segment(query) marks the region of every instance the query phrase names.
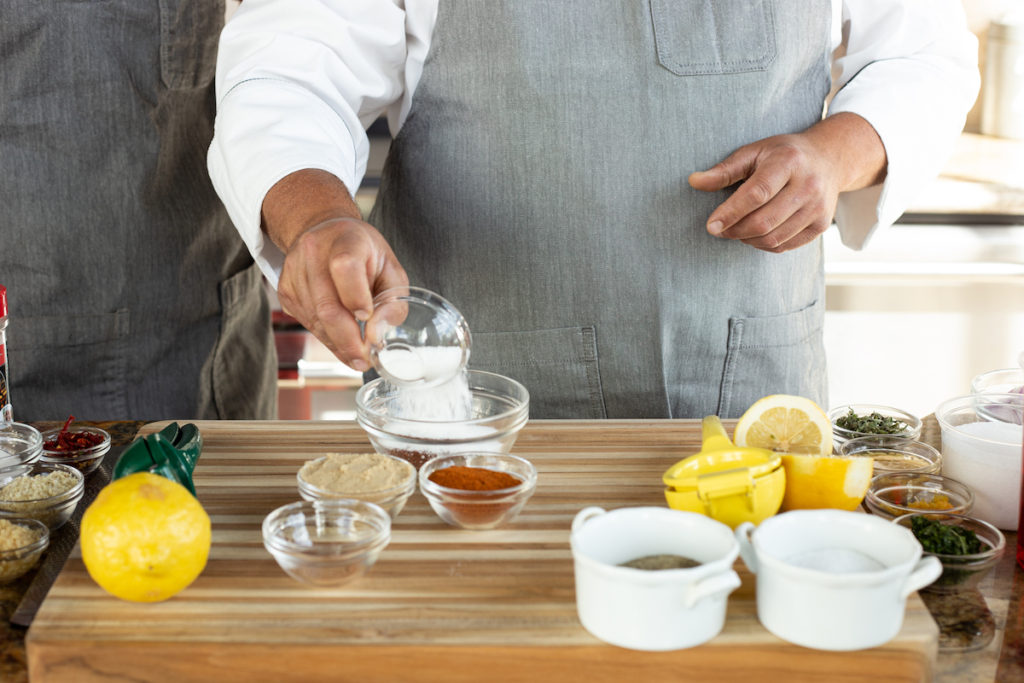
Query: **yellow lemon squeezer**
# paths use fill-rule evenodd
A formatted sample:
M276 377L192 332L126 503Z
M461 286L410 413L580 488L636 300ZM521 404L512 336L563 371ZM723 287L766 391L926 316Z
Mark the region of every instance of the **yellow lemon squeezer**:
M702 420L702 451L677 462L663 474L666 500L670 508L703 514L734 528L747 521L757 524L776 513L779 509L785 492L785 475L780 454L767 449L735 446L729 438L720 419L712 414Z

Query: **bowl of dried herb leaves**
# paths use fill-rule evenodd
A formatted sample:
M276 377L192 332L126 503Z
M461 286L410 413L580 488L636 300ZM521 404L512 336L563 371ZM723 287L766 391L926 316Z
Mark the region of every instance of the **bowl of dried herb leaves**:
M828 415L833 427L834 450L839 451L844 443L852 439L870 435L887 435L915 440L919 438L922 430L922 419L908 412L894 407L871 404L850 404L836 407L830 410Z
M947 593L976 588L977 584L985 577L1005 551L1005 537L996 527L978 518L960 514L927 512L907 514L894 518L892 522L909 528L921 544L925 554L937 557L943 565L943 572L937 580L923 590Z

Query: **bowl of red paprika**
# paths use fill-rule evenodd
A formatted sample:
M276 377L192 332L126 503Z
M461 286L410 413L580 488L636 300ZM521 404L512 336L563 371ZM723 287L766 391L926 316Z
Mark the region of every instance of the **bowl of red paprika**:
M109 433L97 427L83 425L71 426L75 417L71 415L61 428L42 432L43 450L41 458L43 462L67 465L76 468L84 475L96 470L111 447L111 438Z
M509 454L484 452L480 453L464 453L437 457L426 462L419 470L419 488L437 515L447 524L465 529L480 530L501 527L512 521L521 511L535 491L537 480L536 468L527 459Z

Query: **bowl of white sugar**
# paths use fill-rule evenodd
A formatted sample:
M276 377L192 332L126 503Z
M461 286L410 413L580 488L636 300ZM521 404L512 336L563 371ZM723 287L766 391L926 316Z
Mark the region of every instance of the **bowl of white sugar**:
M376 451L407 460L418 469L424 462L440 455L482 451L508 453L528 419L529 393L522 384L506 376L478 370L465 370L454 375L449 381L429 386L412 386L393 383L384 378L375 379L359 389L356 398L357 422L366 432Z
M985 393L958 397L945 401L936 408L935 415L941 429L942 453L942 473L967 485L974 493L975 503L971 514L986 521L1003 530L1017 530L1021 491L1022 423L1024 412L1024 395L1017 393Z

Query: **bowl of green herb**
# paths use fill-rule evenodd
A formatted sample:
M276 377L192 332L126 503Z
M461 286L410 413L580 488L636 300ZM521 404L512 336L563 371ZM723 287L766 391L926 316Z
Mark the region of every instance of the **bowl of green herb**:
M909 513L893 519L893 523L909 528L921 544L925 554L933 555L939 559L944 570L936 581L923 590L947 593L976 588L1005 551L1005 537L996 527L980 519L961 514L939 513Z
M850 404L836 407L829 411L828 415L833 427L833 437L835 449L839 450L845 442L855 438L871 435L882 435L897 436L913 440L920 438L922 426L921 419L906 411L889 406L870 404Z

